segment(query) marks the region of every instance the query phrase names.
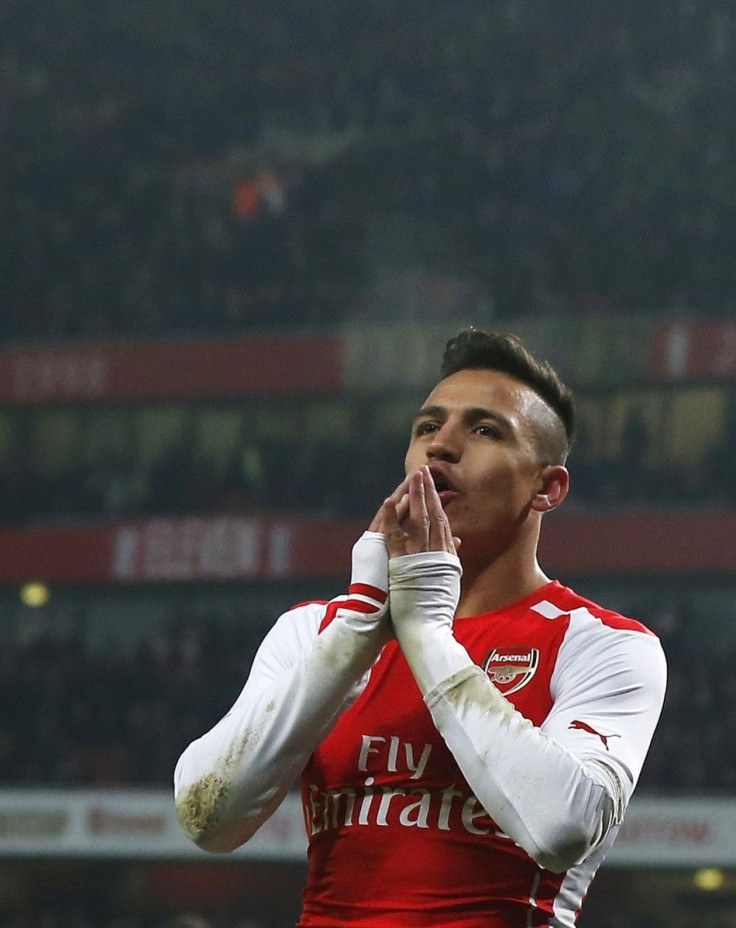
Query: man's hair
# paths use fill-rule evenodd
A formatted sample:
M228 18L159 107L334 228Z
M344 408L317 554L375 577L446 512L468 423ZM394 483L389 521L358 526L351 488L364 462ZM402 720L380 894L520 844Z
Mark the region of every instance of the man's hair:
M557 440L549 435L551 447L547 449L554 459L548 463L564 463L572 445L575 428L575 410L573 394L549 363L534 356L516 335L467 329L447 341L441 365L441 378L445 378L464 369L487 369L504 373L522 382L534 390L556 415L564 429L564 436L560 433Z

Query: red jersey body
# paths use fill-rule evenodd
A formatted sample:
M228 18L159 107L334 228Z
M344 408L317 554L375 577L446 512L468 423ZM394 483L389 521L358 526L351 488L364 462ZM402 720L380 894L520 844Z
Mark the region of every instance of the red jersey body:
M572 926L586 890L613 837L578 867L561 874L545 871L497 827L473 794L437 730L397 642L388 643L374 667L366 688L314 753L302 776L302 795L309 842L309 873L300 928L412 928L422 926L449 928L529 928L542 925ZM554 581L525 599L499 611L455 620L454 635L497 687L535 727L543 727L555 703L555 693L576 683L561 677L560 654L567 646L570 667L585 666L584 650L600 651L613 638L653 639L643 626L594 605ZM626 737L624 731L600 730L600 723L580 705L565 726L573 743L593 752L606 751ZM579 634L571 635L571 624L580 626Z

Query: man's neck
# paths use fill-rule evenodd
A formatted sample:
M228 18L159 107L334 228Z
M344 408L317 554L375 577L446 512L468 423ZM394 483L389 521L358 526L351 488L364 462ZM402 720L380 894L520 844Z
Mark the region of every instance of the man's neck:
M512 549L490 563L463 563L463 574L460 599L456 613L457 617L477 615L496 610L525 598L551 581L540 568L535 555L530 556Z

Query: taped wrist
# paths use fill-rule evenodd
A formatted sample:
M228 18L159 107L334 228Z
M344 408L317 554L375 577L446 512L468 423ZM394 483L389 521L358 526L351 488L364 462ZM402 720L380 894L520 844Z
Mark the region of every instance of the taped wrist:
M466 650L453 636L452 626L460 592L461 565L457 556L446 552L432 551L392 558L389 563L389 583L391 616L397 638L422 693L426 694L443 681L473 664Z
M461 565L458 556L444 551L430 551L394 557L389 562L389 583L392 617L396 626L414 622L437 627L445 626L451 628L460 593Z
M348 594L336 598L332 601L340 605L335 614L348 627L355 631L363 633L376 629L384 619L388 610L388 555L383 534L366 531L353 546L351 580Z

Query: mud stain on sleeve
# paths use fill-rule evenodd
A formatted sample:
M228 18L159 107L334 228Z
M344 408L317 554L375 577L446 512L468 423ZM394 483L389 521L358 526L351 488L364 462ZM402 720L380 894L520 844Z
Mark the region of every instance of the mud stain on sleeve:
M195 843L200 843L217 824L230 788L229 780L219 772L211 772L195 782L185 793L176 806L177 819L182 828Z
M248 749L253 747L260 741L262 733L259 729L252 729L244 734L237 745L233 746L229 753L218 761L213 770L202 776L186 789L176 803L176 813L179 824L191 840L199 845L206 841L221 824L229 800L236 771Z

